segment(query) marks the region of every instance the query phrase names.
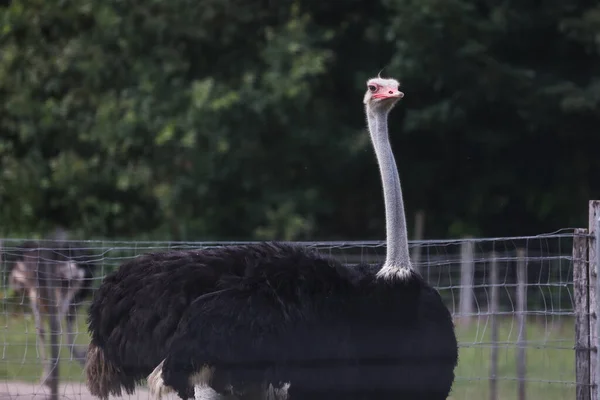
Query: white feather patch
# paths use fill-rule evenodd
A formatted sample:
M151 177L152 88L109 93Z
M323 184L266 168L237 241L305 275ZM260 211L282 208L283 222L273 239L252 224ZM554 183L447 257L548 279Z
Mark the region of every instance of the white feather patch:
M169 386L165 385L162 375L162 371L164 359L153 371L147 378L147 383L150 393L156 400L160 400L164 396L175 391ZM198 372L194 374L188 379L191 386L194 386L195 390L209 387L210 381L212 379L213 371L212 367L205 366Z
M376 276L386 280L397 279L401 281L405 281L409 279L413 275L413 271L411 266L405 267L407 266L398 266L385 264L381 269L381 270L377 272Z
M153 371L147 378L147 384L149 388L150 394L157 400L162 399L162 396L171 392L173 392L172 388L165 386L164 381L162 377L162 370L164 359Z

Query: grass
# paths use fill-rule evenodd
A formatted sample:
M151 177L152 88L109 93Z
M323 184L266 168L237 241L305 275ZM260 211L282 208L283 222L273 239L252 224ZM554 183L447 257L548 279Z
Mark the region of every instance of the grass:
M5 314L0 319L0 343L2 351L0 361L0 381L14 380L33 382L40 380L42 372L42 367L36 343L37 336L33 317L29 314L15 313ZM78 361L71 359L69 348L65 345L60 348L61 361L59 367L61 379L69 381L83 381L82 367ZM86 318L85 313L81 313L77 318L76 333L76 344L86 349L89 342L89 337L87 333ZM64 345L66 336L62 335L60 340ZM45 354L50 355L49 348ZM49 341L47 336L46 341L47 346Z
M548 317L528 320L526 331L526 392L529 399L563 400L575 398L575 384L574 318L554 318ZM451 399L490 399L489 390L490 363L491 355L490 322L488 318L482 317L467 324L457 323L457 333L461 347L459 355L459 363L456 373L457 377L453 389ZM516 363L518 328L516 319L508 318L499 320L498 336L498 362L497 377L498 399L507 400L517 399L518 384Z
M527 393L529 399L562 400L575 399L574 336L574 327L572 318L544 318L536 320L529 320L527 326L527 346L526 355ZM483 318L474 320L469 324L457 323L457 334L461 344L459 365L456 372L458 376L450 399L489 399L489 376L491 348L489 319ZM36 339L34 323L29 314L24 315L15 311L12 315L5 314L3 322L0 318L0 342L2 346L2 357L0 361L0 380L37 381L41 375L41 368L36 348ZM504 400L517 399L516 344L518 329L515 319L500 319L498 338L500 345L498 349L498 398ZM70 359L69 353L64 346L61 350L60 374L63 381L83 382L82 368L79 363ZM88 341L87 329L85 323L85 312L78 316L77 344L87 345Z

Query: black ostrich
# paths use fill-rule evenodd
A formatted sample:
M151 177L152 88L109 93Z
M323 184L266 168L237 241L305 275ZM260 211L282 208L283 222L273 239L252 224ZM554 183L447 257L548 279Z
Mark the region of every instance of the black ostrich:
M194 387L209 386L221 393L248 393L255 389L264 394L266 385L280 386L290 382L287 395L293 400L314 399L446 399L451 389L458 353L452 318L437 292L412 269L409 257L405 219L400 183L387 132L387 114L403 95L396 80L374 78L368 81L364 100L370 134L380 167L385 197L387 242L387 255L383 266L362 265L349 267L302 247L277 243L267 243L227 247L203 251L146 255L127 264L107 278L95 296L90 313L90 329L92 340L88 354L87 376L90 389L97 395L120 394L121 388L131 392L150 364L156 366L148 378L148 384L157 398L170 391L176 391L182 399L191 397Z
M96 265L92 255L72 242L63 241L58 239L59 235L55 234L57 238L46 241L42 244L32 241L28 241L12 250L7 250L5 255L9 271L9 285L12 290L28 296L38 336L40 357L43 365L42 383L48 384L49 366L46 354L45 331L43 324L43 317L48 315L49 301L47 290L54 290L54 297L57 301L58 317L59 321L66 320L65 335L71 356L83 364L84 354L74 343L76 335L74 328L77 311L84 300L92 295L91 285ZM51 279L55 282L53 287L49 287Z
M110 395L121 396L124 390L127 394L134 394L136 385L142 383L164 358L182 315L195 299L219 290L223 279L244 274L245 264L232 257L223 257L223 249L213 248L199 251L178 251L162 253L146 254L122 265L118 270L108 275L95 293L88 313L88 322L91 339L86 358L85 370L87 387L92 395L105 399ZM258 263L264 255L256 249L242 255L246 262ZM259 398L270 391L277 392L273 387L262 390L262 386L254 386L260 393L249 395ZM191 387L187 397L192 397L194 392ZM219 391L225 393L227 388Z

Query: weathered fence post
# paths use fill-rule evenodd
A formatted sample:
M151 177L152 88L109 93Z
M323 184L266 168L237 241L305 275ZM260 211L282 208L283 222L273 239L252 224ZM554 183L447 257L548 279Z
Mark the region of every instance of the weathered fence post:
M575 313L575 357L576 379L576 400L590 400L590 337L589 332L590 324L589 320L590 314L588 293L589 289L588 256L588 230L579 228L574 230L573 245L573 274Z
M52 295L50 299L48 308L50 320L49 327L50 347L51 345L50 354L51 370L49 379L51 391L50 400L59 400L59 369L60 347L61 328L58 313L58 309L56 296ZM55 292L55 287L52 287L50 292Z
M494 251L490 256L491 260L489 282L491 289L490 302L488 306L490 317L491 345L490 366L490 376L489 380L490 390L490 400L498 400L497 382L498 354L498 328L497 317L499 303L498 294L498 278L497 255Z
M50 355L48 362L50 363L48 372L50 374L45 378L50 388L50 400L58 400L59 396L59 359L60 343L59 339L61 334L60 323L58 316L58 300L56 297L56 289L60 286L53 271L54 266L48 261L45 260L38 263L38 280L40 296L46 300L49 323L49 333Z
M600 255L600 215L596 211L595 232L595 255L596 277L595 296L596 302L595 306L596 324L596 338L595 342L596 356L596 369L595 384L596 396L600 399L600 323L600 302L598 299L598 293L600 293L600 262L598 258Z
M597 279L598 264L596 243L597 220L600 216L600 201L592 199L589 203L589 225L588 227L589 233L593 235L588 237L589 242L588 249L588 259L589 265L588 269L589 283L588 289L589 309L589 318L590 326L589 330L590 342L590 369L591 399L595 400L599 399L599 394L598 387L599 381L598 372L598 328L598 307L599 305L597 295L598 290L597 285L600 284Z
M424 230L425 212L422 210L418 210L415 214L415 224L414 235L413 240L418 241L423 240L424 234ZM420 270L420 265L422 253L422 245L416 245L413 249L411 256L411 258L414 268Z
M471 321L473 314L473 288L474 266L474 246L473 242L469 240L465 240L461 245L461 277L459 313L460 313L460 320L468 323Z
M526 325L527 321L526 317L527 305L527 272L526 249L517 249L517 309L518 331L516 363L518 386L518 400L525 400L526 396Z

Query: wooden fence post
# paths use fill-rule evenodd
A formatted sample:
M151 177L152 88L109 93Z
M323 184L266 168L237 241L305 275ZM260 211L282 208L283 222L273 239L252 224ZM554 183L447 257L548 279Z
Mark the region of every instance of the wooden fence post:
M498 398L497 380L498 372L498 328L497 317L499 303L498 292L498 277L497 256L496 252L492 252L490 257L491 259L489 282L491 288L491 295L488 307L490 315L491 346L490 363L490 376L489 380L490 390L490 400L497 400Z
M473 289L474 267L474 246L473 242L468 240L461 243L461 273L460 300L459 308L460 320L467 323L470 322L473 316Z
M423 240L424 234L425 211L419 209L415 214L415 222L414 235L413 240L418 241ZM421 264L422 249L421 245L416 245L413 249L411 256L411 258L414 268L420 270L421 267L420 262Z
M588 257L588 230L579 228L574 230L573 245L573 274L575 313L575 353L576 375L576 400L590 400L590 338L589 331L590 325L589 318L590 314L588 292L589 288Z
M44 299L47 304L46 310L48 314L49 324L49 331L50 359L45 361L50 362L49 369L49 374L46 378L50 391L49 400L59 400L59 369L60 335L61 335L60 322L58 316L58 300L56 294L56 290L60 287L53 269L52 261L45 260L38 263L38 280L40 296ZM44 319L42 314L42 325Z
M588 288L589 314L589 321L590 325L589 329L590 345L590 374L591 400L597 400L598 398L598 348L598 317L597 309L598 305L597 290L597 265L596 242L595 238L596 230L596 221L600 216L600 201L592 199L589 203L589 222L588 231L592 236L588 236L588 268L589 284Z
M526 396L526 329L527 321L526 317L527 305L527 256L526 249L517 249L517 309L518 331L516 363L518 386L518 400L525 400Z

